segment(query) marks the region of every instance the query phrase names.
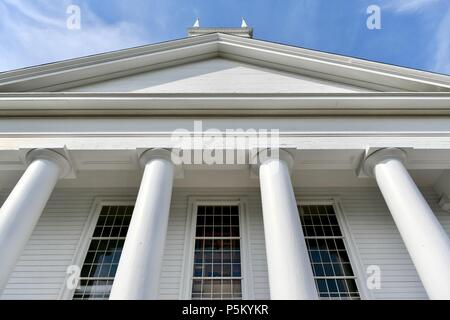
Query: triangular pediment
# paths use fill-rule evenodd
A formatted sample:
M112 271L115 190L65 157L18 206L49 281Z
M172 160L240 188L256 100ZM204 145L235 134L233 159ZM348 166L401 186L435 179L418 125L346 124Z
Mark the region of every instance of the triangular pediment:
M372 92L450 92L450 77L442 75L373 62L275 43L218 33L193 37L90 56L23 69L0 73L0 92L10 93L25 92L55 92L74 91L172 93L234 93L256 92L275 93L333 93Z
M336 82L319 79L313 77L257 66L247 63L220 58L214 58L181 65L118 78L65 90L75 92L122 92L145 93L335 93L368 92L368 89Z

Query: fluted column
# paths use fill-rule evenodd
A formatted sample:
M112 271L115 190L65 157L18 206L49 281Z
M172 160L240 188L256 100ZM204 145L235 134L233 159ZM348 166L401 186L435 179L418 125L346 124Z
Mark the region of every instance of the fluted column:
M28 165L26 170L0 209L0 291L3 290L13 269L34 229L49 198L58 180L68 174L70 170L70 164L63 156L54 151L47 149L34 149L28 153L26 157Z
M147 150L141 157L140 162L145 168L129 228L110 296L110 300L131 300L158 299L158 288L165 242L167 230L174 175L174 166L171 160L171 154L168 150L160 149Z
M395 148L386 148L375 152L365 160L364 169L367 174L374 176L386 202L406 247L430 299L450 299L450 239L414 182L403 164L406 154L403 150Z
M303 233L296 201L290 177L290 170L293 164L293 158L287 151L279 150L279 156L262 159L259 168L259 173L266 249L271 299L277 300L281 299L304 300L317 299L317 293L308 252Z

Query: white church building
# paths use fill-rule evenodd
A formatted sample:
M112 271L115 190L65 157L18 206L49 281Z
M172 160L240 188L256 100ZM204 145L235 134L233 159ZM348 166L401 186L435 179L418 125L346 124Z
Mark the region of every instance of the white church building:
M241 28L189 28L187 38L0 73L0 299L440 299L450 299L450 76L441 75L253 39L253 30L245 26Z

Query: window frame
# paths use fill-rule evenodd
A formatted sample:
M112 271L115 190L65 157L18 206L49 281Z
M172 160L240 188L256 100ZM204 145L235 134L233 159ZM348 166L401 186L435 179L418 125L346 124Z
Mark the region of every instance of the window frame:
M93 236L101 211L104 206L135 206L135 198L127 197L102 197L100 198L95 198L89 214L84 226L77 248L76 248L74 256L70 265L75 265L79 266L81 271L87 255ZM76 290L67 288L66 283L69 275L67 273L59 296L59 300L72 300Z
M220 206L235 205L239 206L239 218L241 261L241 280L242 300L252 299L253 295L252 284L250 280L252 279L250 266L248 232L247 228L248 224L247 203L246 199L241 197L215 197L208 196L204 197L189 197L186 223L185 242L182 270L182 282L180 289L179 299L184 300L191 300L192 292L192 287L195 244L197 213L197 207L203 205Z
M363 264L358 253L357 248L343 211L339 197L317 197L296 198L297 206L308 205L329 205L333 206L339 225L342 235L343 242L355 277L355 281L361 300L371 299L371 296L367 288L365 280L366 280Z

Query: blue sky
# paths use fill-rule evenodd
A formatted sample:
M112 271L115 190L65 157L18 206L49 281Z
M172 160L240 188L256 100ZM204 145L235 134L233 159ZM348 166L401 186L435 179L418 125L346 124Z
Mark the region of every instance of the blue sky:
M285 0L281 1L257 0L158 0L0 0L0 71L4 71L71 58L185 37L186 28L192 25L196 17L200 17L201 26L240 26L240 20L243 16L254 30L255 38L382 62L441 73L450 74L450 0ZM66 10L71 3L81 8L81 30L69 30L66 26L67 15ZM369 30L366 26L367 15L366 10L369 5L378 5L381 9L381 30Z

